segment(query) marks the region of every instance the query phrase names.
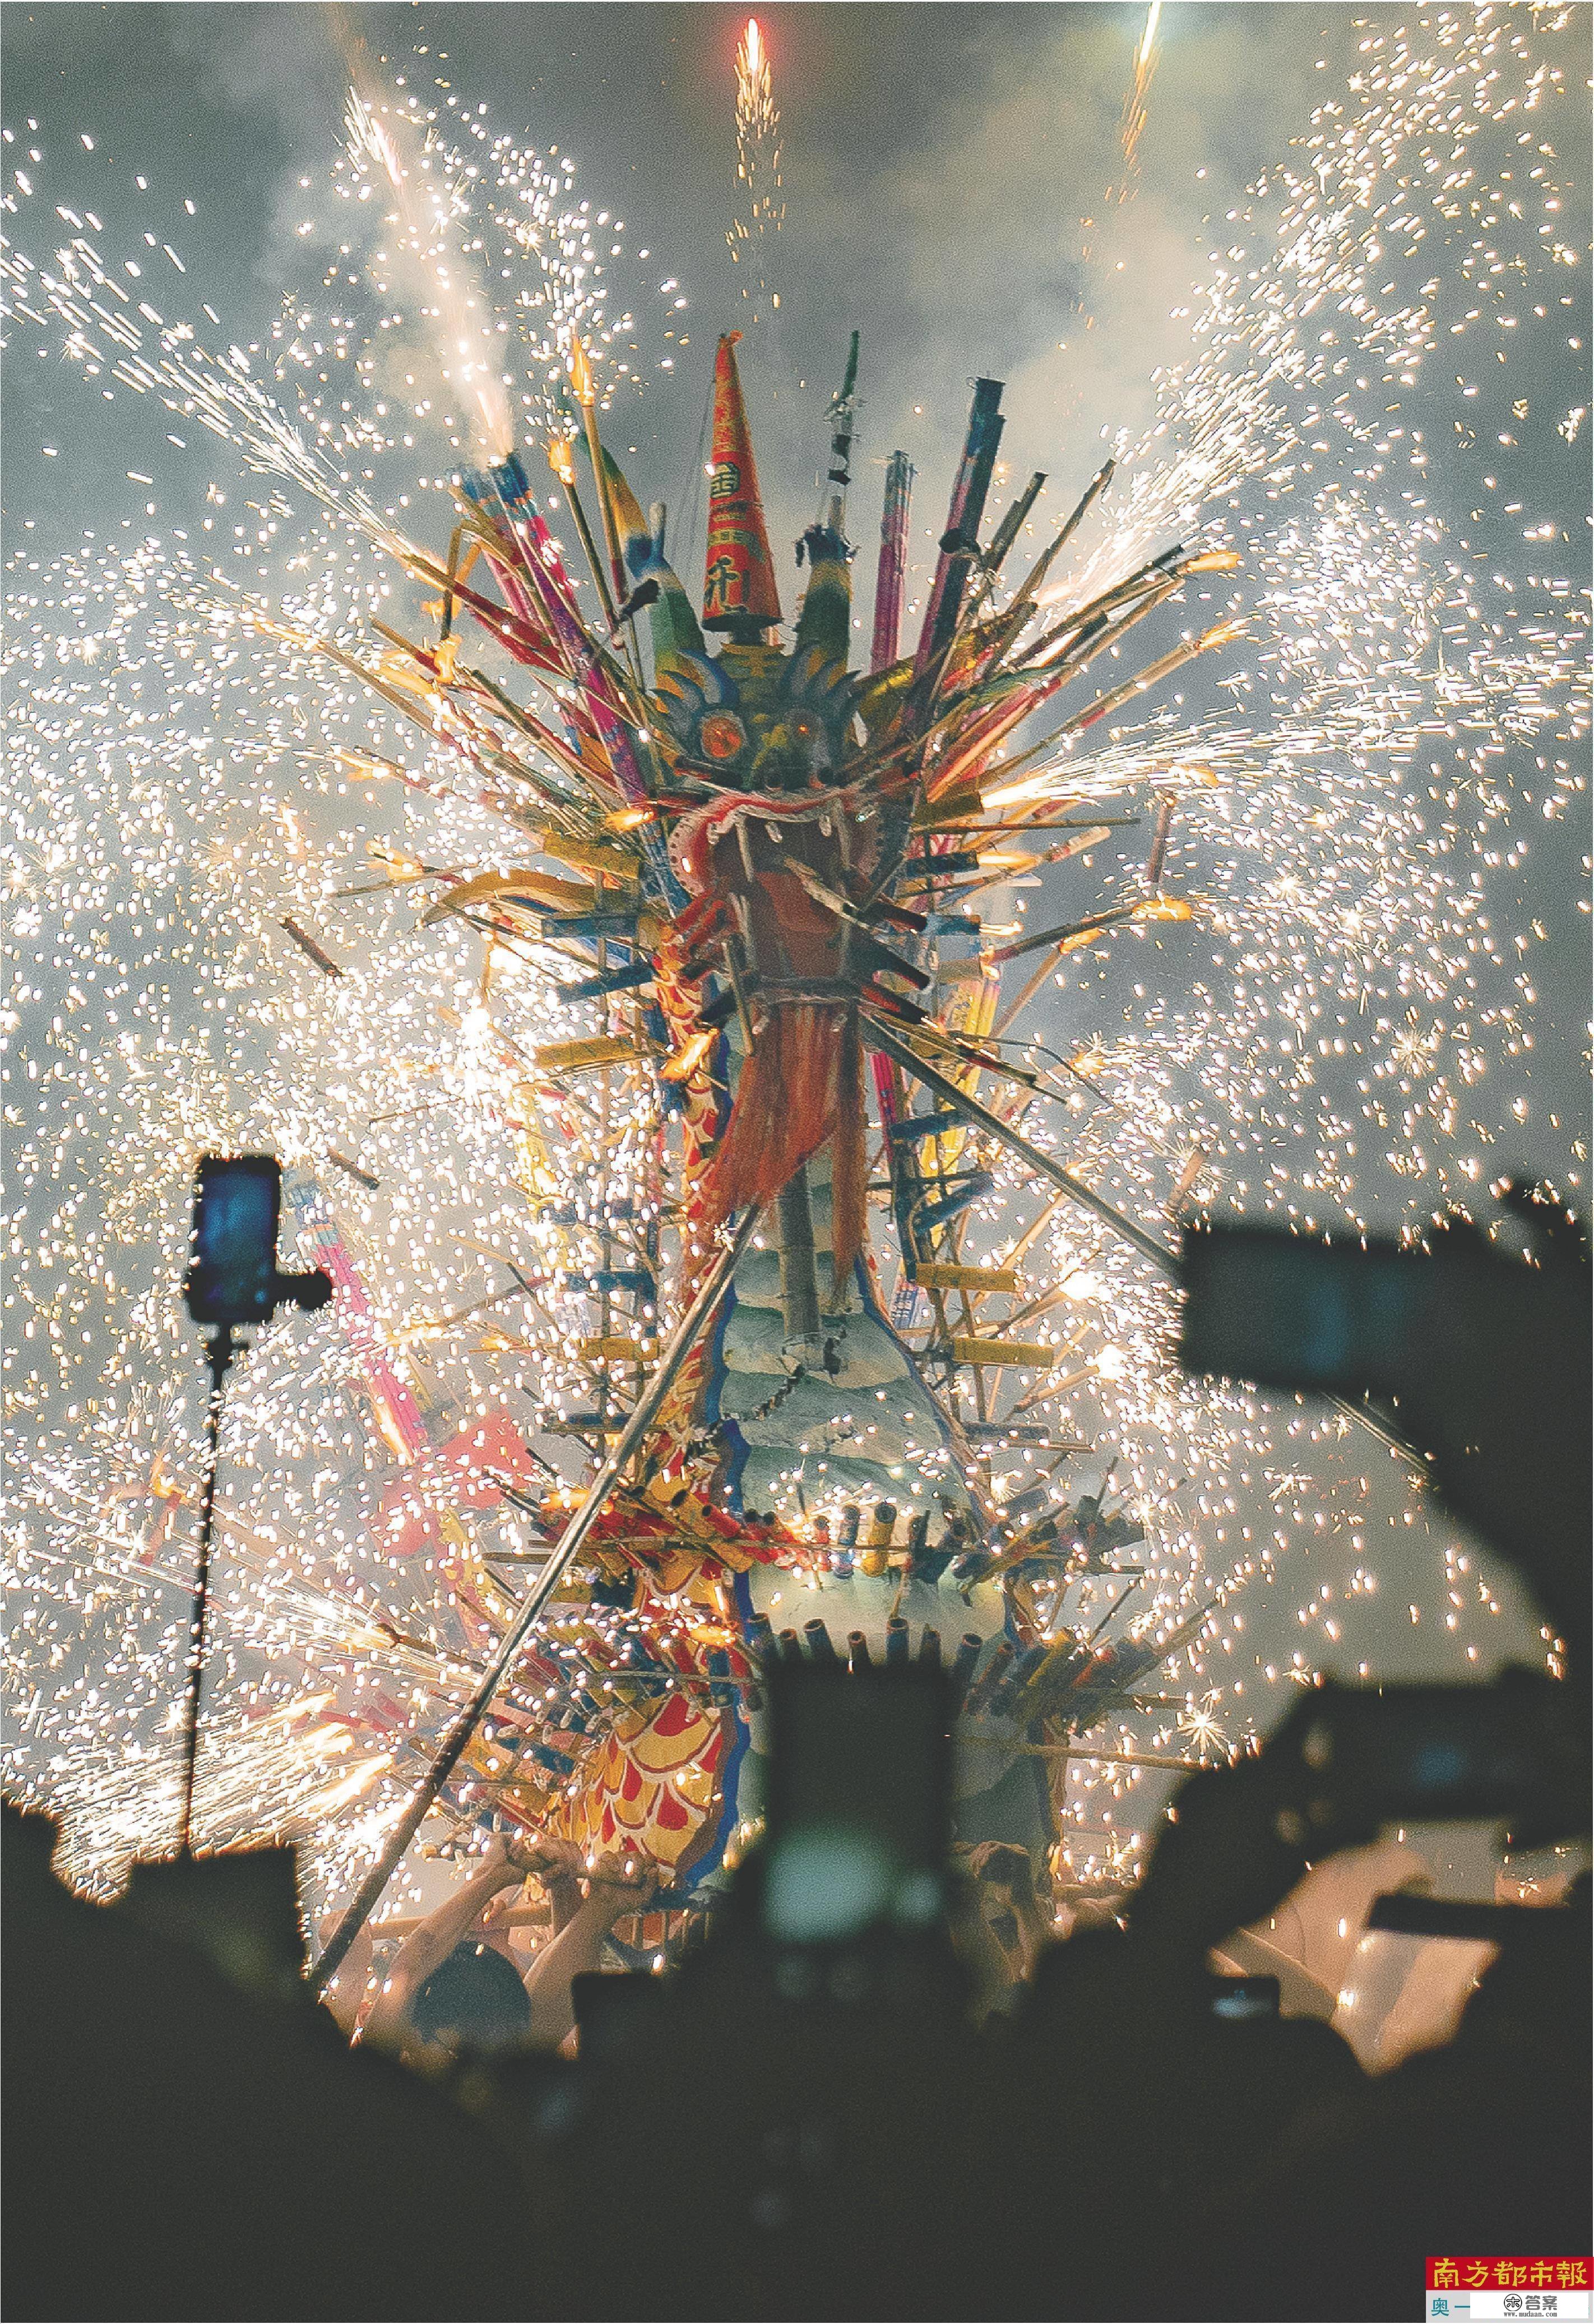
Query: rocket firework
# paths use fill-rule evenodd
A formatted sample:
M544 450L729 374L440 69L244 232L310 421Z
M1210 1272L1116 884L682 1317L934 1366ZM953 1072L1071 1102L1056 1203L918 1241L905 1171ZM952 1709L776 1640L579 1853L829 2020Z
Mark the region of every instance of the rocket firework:
M887 473L875 593L871 668L875 674L889 668L898 659L914 469L904 452L892 453Z
M740 332L721 336L715 359L707 551L704 591L704 628L723 631L742 642L755 641L781 618L752 448L733 352Z

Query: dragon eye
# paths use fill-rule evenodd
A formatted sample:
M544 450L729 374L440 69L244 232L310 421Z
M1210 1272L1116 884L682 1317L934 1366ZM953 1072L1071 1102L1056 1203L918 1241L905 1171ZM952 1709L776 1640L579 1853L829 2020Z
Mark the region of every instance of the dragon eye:
M710 713L701 723L700 738L703 750L713 759L722 761L735 757L745 748L747 741L746 732L740 719L726 711Z

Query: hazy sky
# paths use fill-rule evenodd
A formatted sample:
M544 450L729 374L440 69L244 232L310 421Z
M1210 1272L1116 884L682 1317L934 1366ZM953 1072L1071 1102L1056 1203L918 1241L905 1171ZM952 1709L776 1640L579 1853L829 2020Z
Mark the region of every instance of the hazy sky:
M1085 290L1079 227L1118 171L1118 124L1143 7L814 6L762 10L781 113L788 212L779 260L784 317L780 352L828 375L847 327L864 328L869 448L884 453L913 404L925 404L919 445L938 458L962 419L966 376L985 370L1009 380L1012 435L1086 385L1049 360L1027 404L1023 375L1067 338ZM405 60L420 86L419 45L457 88L489 101L495 123L578 156L582 191L625 216L632 248L646 243L690 292L710 349L713 327L741 304L724 243L734 152L730 89L743 10L709 6L216 7L66 6L5 10L5 119L36 116L58 169L85 128L161 193L193 197L211 279L225 271L231 311L267 313L284 278L303 272L291 232L302 213L297 174L323 168L337 135L351 29L373 56ZM1134 342L1115 348L1125 376L1142 383L1164 345L1171 289L1204 272L1203 213L1222 208L1299 126L1331 74L1342 80L1357 38L1349 9L1192 5L1167 9L1125 280L1090 283L1098 331L1092 372L1120 317L1134 321ZM686 429L668 394L650 397L653 422L674 457ZM696 420L703 388L683 367L677 387Z
M864 338L853 537L870 541L884 457L901 444L917 465L917 541L933 540L975 374L1007 381L1005 455L1016 481L1039 466L1064 506L1101 459L1102 432L1147 420L1155 368L1188 352L1191 315L1247 185L1304 134L1313 106L1345 95L1368 14L1350 6L1207 5L1166 7L1132 203L1103 208L1107 188L1124 182L1118 130L1143 6L773 6L761 11L781 118L786 226L769 253L781 313L742 350L778 562L812 512L825 392L836 381L850 327ZM147 226L186 254L188 300L207 297L239 341L264 333L286 289L314 279L297 234L336 145L350 46L490 106L493 125L577 157L577 191L626 221L619 290L657 336L659 281L677 277L696 324L672 374L654 371L609 429L643 497L670 503L674 540L699 497L696 466L714 332L749 318L726 247L734 163L732 72L744 11L723 6L11 6L5 13L5 120L46 153L51 201L126 204L108 231ZM206 439L176 453L158 404L122 393L112 406L74 370L29 349L6 368L4 497L14 551L25 514L41 556L155 510L169 523L237 475L233 454ZM1452 456L1443 358L1436 355L1401 412L1448 448L1424 481L1451 531L1517 570L1525 524L1500 514L1507 506L1562 521L1558 571L1586 572L1587 438L1564 444L1542 418L1505 453L1484 433L1475 459ZM1555 916L1556 943L1538 958L1546 1039L1568 1107L1581 1103L1586 997L1578 851L1561 830L1535 833L1534 908ZM1518 347L1510 375L1541 416L1588 403L1588 358L1558 328ZM1588 170L1559 119L1569 243L1587 249ZM1589 12L1576 8L1548 48L1581 77ZM1586 308L1587 276L1564 278Z
M1135 426L1147 415L1153 367L1186 348L1190 296L1211 273L1209 229L1305 126L1312 106L1354 71L1360 14L1348 7L1180 5L1166 8L1134 203L1115 221L1101 198L1123 176L1118 128L1144 7L776 5L761 11L780 108L787 218L771 262L782 320L743 350L749 392L760 401L797 377L833 385L852 327L864 332L862 461L904 445L935 496L954 456L973 374L1006 380L1007 455L1066 482L1095 467L1101 426ZM97 138L83 200L115 165L128 205L177 217L191 270L239 337L268 323L284 285L305 280L300 174L320 178L337 140L351 37L423 82L428 65L505 128L578 158L578 191L625 218L628 249L645 247L691 298L702 364L654 376L624 439L639 444L649 493L677 498L696 444L714 332L745 318L725 240L734 164L732 75L743 9L705 6L7 6L5 119L37 118L56 199L74 200L79 132ZM55 506L108 513L106 493L125 493L124 430L148 434L162 492L176 479L157 420L123 401L110 429L78 408L69 470L49 478ZM806 519L820 434L817 397L759 429L760 463L777 540ZM33 500L33 378L11 373L7 501ZM73 389L52 369L41 415L64 428Z
M1186 354L1196 293L1236 229L1224 219L1258 171L1285 157L1319 103L1345 96L1370 10L1346 6L1203 5L1166 6L1133 201L1108 210L1102 198L1123 176L1118 129L1144 6L772 6L761 9L783 120L785 227L769 257L781 315L742 350L772 537L791 604L790 541L811 515L825 405L854 327L864 337L853 539L871 543L883 459L901 444L918 466L917 538L936 532L974 374L1007 381L1005 454L1018 477L1043 466L1064 507L1101 460L1102 432L1147 420L1155 369ZM642 496L689 511L714 333L747 318L726 245L734 162L732 63L746 9L704 6L9 6L4 14L4 122L48 156L48 200L106 212L107 248L170 239L189 270L180 289L160 276L174 311L210 300L222 320L214 343L263 337L287 290L316 278L295 229L313 210L339 134L349 42L489 103L494 125L577 156L577 192L626 219L621 283L650 336L663 310L657 285L678 277L692 327L673 374L654 374L608 429ZM1589 401L1588 360L1556 309L1553 328L1523 331L1507 384L1492 368L1463 435L1444 352L1436 352L1400 412L1442 447L1426 486L1454 538L1502 575L1586 573L1587 431L1564 440L1549 420ZM6 549L44 561L81 540L183 523L239 474L232 447L204 438L180 453L152 398L115 397L20 338L5 374ZM1499 1161L1553 1169L1589 1109L1582 1051L1588 987L1580 824L1533 821L1533 852L1499 895L1512 925L1537 916L1549 934L1534 955L1540 1083L1563 1121L1554 1135L1499 1121ZM1566 239L1584 263L1556 280L1587 319L1588 177L1577 96L1558 115ZM1585 72L1589 12L1578 9L1554 44L1576 81ZM1191 681L1193 707L1218 700L1215 676ZM1555 528L1552 549L1524 546L1534 520ZM1532 429L1513 421L1514 401L1533 406Z

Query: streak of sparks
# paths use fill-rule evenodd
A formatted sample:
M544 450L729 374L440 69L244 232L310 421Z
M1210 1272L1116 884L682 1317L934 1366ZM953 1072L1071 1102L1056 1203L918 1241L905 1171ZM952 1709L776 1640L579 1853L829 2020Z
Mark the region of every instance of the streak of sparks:
M779 307L779 292L770 290L765 275L769 262L764 237L778 235L785 219L779 111L774 101L769 56L758 20L750 16L737 50L735 112L737 205L726 237L733 263L748 267L750 278L742 282L742 297L754 300L757 322L756 300L768 297L774 309Z
M1138 147L1146 124L1148 95L1157 61L1156 37L1163 0L1150 0L1145 24L1134 55L1132 84L1126 99L1120 130L1120 144L1126 174L1119 196L1120 202L1128 198L1138 171Z

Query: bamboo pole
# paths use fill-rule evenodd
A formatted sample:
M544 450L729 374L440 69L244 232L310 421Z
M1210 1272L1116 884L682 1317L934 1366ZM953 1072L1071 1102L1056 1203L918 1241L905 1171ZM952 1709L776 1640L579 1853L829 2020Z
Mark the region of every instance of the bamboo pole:
M579 1553L617 1480L641 1443L678 1372L719 1305L759 1222L759 1209L751 1206L692 1301L620 1436L515 1617L483 1680L453 1724L421 1784L364 1884L344 1914L309 1979L312 1991L319 1994L336 1973L424 1820L464 1753L475 1729L518 1659L527 1638L557 1586Z

